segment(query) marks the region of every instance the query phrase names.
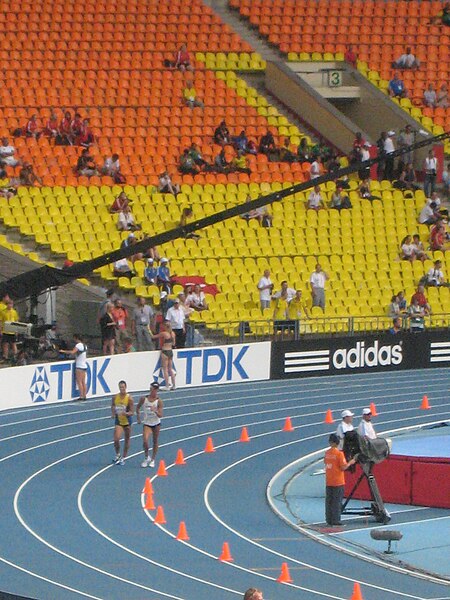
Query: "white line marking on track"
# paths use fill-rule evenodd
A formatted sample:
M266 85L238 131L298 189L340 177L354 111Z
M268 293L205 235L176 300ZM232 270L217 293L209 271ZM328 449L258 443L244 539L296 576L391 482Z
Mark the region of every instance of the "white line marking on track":
M450 519L450 516L441 516L439 517L431 517L427 519L419 519L414 521L404 522L399 523L398 526L401 527L423 523L427 523L432 521L436 521ZM328 535L336 536L342 533L345 534L349 534L355 532L364 531L368 531L377 527L380 524L372 526L374 527L369 526L365 528L361 528L353 529L341 532L333 532Z

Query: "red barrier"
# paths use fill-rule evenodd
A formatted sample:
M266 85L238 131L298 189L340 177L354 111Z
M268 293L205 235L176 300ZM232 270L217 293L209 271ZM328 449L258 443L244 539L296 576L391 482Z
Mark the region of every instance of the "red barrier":
M438 462L432 463L419 460L413 462L412 477L412 500L411 504L418 505L446 508L450 508L450 461L446 462Z

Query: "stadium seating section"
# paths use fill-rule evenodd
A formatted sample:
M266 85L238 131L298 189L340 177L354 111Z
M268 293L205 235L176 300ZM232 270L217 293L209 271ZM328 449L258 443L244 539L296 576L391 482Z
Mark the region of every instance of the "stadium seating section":
M133 201L133 214L147 236L176 226L183 208L190 204L197 219L282 187L307 180L308 165L269 162L265 156L250 157L251 174L206 174L178 177L175 167L181 151L195 141L210 160L220 150L212 141L213 130L223 118L234 135L244 127L249 137L258 138L270 128L278 142L288 136L295 147L305 135L235 72L264 68L264 62L199 0L183 3L177 0L151 1L55 0L51 4L39 1L8 6L8 13L0 15L3 66L0 90L0 135L7 135L35 112L43 124L52 109L76 108L89 118L99 141L94 153L97 161L118 151L127 186L112 185L110 178L81 178L72 174L79 148L54 146L48 139L14 139L19 157L32 162L45 184L39 188L20 188L16 198L0 201L0 217L6 226L15 228L55 254L75 261L86 260L117 248L125 235L116 230L116 217L108 212L111 204L122 188ZM383 316L393 292L404 288L408 297L430 264L399 262L398 246L404 234L418 231L426 244L429 228L417 225L417 215L425 199L420 190L413 199L406 199L386 182L372 182L372 191L383 199L372 202L360 200L353 180L350 195L354 208L350 211L307 211L304 192L272 206L273 226L265 229L256 222L236 219L203 230L199 240L178 240L159 249L161 254L170 257L172 273L179 275L203 275L209 283L217 283L221 293L209 299L210 310L192 318L210 323L272 318L271 310L260 313L256 284L264 269L269 267L277 286L285 277L293 287L302 289L309 305L309 276L318 258L331 277L325 315L333 318L321 331L339 331L343 326L337 317L353 315L357 329L360 316ZM389 7L394 3L356 2L355 23L337 38L338 19L346 18L350 26L349 2L343 1L339 15L332 1L316 3L317 15L304 0L286 0L278 3L248 0L234 3L256 26L285 52L341 52L348 41L357 45L361 60L370 61L353 26L366 27L364 18L382 19L378 6ZM183 107L181 97L186 75L164 67L164 59L172 59L183 42L195 58L194 82L199 97L205 101L205 109ZM136 261L136 278L116 281L121 288L158 301L158 290L143 281L144 262ZM177 198L155 192L159 174L166 166L183 188ZM449 305L449 289L429 289L430 301L436 314ZM110 266L98 270L104 280L114 280ZM21 254L24 250L2 237L0 243ZM373 328L387 328L388 320L373 320ZM374 52L374 61L385 55L380 35L379 51ZM313 44L312 32L321 35L326 41ZM236 334L236 324L224 325L228 334ZM386 77L379 61L370 66ZM324 191L328 198L335 186L330 182ZM269 333L271 325L263 323L260 333ZM323 316L320 309L312 309L311 317ZM274 8L269 30L268 6ZM450 262L447 256L446 273L450 273ZM319 16L311 31L312 17Z

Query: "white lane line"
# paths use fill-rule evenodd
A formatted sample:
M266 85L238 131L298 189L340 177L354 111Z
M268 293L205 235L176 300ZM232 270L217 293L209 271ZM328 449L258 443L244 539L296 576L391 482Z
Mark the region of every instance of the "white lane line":
M439 517L432 517L425 519L420 519L413 521L406 522L402 522L398 523L397 527L402 527L410 525L416 525L422 523L428 523L434 521L450 519L450 516L441 516ZM354 532L365 531L369 531L372 529L377 528L377 524L373 526L370 526L363 528L352 529L345 532L332 532L328 535L335 536L341 534L341 533L350 534ZM378 526L379 528L379 523Z

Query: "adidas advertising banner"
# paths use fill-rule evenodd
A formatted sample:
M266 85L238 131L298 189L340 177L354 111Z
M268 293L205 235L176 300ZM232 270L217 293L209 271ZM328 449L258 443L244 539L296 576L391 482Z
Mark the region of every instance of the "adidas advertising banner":
M174 367L176 371L176 383L179 388L263 380L269 379L271 346L270 342L259 343L212 347L190 348L174 350ZM46 403L68 401L80 397L75 382L74 361L67 361L0 369L0 410ZM87 382L88 397L99 397L117 393L119 380L125 379L130 392L148 390L150 383L157 380L163 387L165 383L162 371L159 351L154 351L88 358Z
M424 332L416 334L406 333L395 335L385 334L372 336L368 335L321 339L305 339L293 342L274 342L272 348L271 379L279 379L326 375L347 374L354 372L364 372L450 366L450 340L447 332Z

